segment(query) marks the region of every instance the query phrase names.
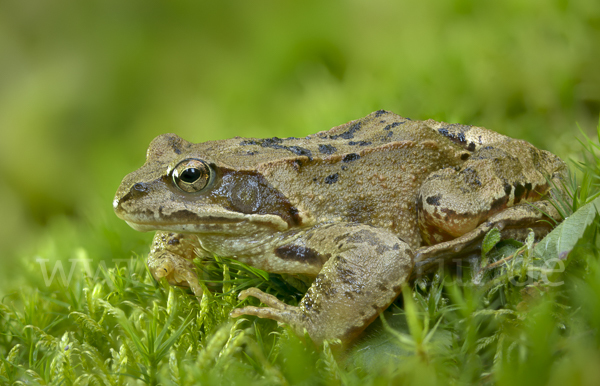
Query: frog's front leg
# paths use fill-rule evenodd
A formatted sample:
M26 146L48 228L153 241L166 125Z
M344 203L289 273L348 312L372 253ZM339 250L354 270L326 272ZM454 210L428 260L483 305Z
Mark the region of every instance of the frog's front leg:
M306 330L313 341L320 342L325 339L339 338L345 341L353 339L385 309L389 306L398 295L411 272L413 265L413 252L406 243L388 231L361 224L336 224L311 230L288 246L282 246L288 251L299 251L298 256L288 255L289 259L301 259L307 250L329 257L298 307L287 305L276 298L255 288L248 289L240 293L240 298L254 296L270 307L255 307L249 306L233 310L230 316L253 315L263 318L268 318L289 324L299 336Z
M201 298L203 293L202 289L199 285L193 260L196 256L195 252L199 245L198 236L191 234L185 234L159 231L155 235L147 261L148 267L154 278L158 281L164 277L172 285L185 286L189 286L197 297Z

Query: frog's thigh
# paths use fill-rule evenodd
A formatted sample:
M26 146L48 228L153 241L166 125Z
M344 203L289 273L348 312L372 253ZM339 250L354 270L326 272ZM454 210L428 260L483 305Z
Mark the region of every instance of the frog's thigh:
M489 187L481 186L483 184L478 179L470 181L463 176L464 172L455 170L451 168L447 168L438 171L429 176L420 187L417 198L418 221L423 239L427 244L435 244L456 238L474 229L488 214L493 204L489 199ZM501 189L500 195L505 194ZM474 186L469 183L475 181Z
M406 282L413 265L413 252L406 243L387 231L365 225L349 224L339 224L325 228L317 229L309 239L304 241L304 245L323 254L330 253L331 257L325 264L297 308L287 305L274 297L254 288L242 292L239 297L255 296L270 307L246 307L234 310L231 316L236 317L244 314L273 319L290 325L301 336L305 328L314 341L320 342L324 339L339 338L347 342L355 337L387 307L391 304L400 292L402 284Z
M492 216L473 230L455 239L430 246L420 248L416 251L415 266L412 276L417 277L421 274L426 273L436 268L446 260L455 259L460 259L461 255L467 254L478 249L485 234L493 228L499 229L503 238L525 239L531 229L539 239L544 236L552 229L552 220L560 221L561 217L557 210L549 201L544 200L531 203L524 203L508 208L503 211Z
M189 286L197 297L202 295L202 290L198 283L198 279L195 270L195 266L193 260L196 256L195 249L199 247L198 237L194 235L159 231L155 235L147 261L149 269L155 279L159 280L165 276L170 285Z

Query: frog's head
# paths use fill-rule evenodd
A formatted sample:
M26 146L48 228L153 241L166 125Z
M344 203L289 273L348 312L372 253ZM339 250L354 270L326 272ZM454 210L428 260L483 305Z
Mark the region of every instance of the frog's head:
M271 186L264 176L254 170L240 170L226 166L223 162L223 154L228 154L226 141L217 141L195 144L186 141L174 134L164 134L154 139L148 148L146 161L141 168L127 175L123 180L114 198L113 206L117 215L135 229L141 231L158 230L204 234L237 235L248 235L266 231L271 232L283 231L300 223L298 211L281 192Z

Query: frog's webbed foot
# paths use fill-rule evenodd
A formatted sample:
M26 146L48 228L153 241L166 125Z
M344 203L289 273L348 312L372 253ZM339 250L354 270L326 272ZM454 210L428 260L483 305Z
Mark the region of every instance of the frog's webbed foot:
M286 249L290 251L296 250L300 252L330 256L306 294L297 307L287 305L276 298L255 288L248 289L240 293L241 300L252 295L269 307L255 307L249 306L233 310L230 316L252 315L276 320L290 325L295 332L302 336L305 330L314 342L319 343L326 339L339 339L346 341L353 339L385 309L390 305L400 292L412 269L413 263L413 253L406 243L387 231L362 224L338 224L319 228ZM287 255L290 260L297 257Z
M198 245L197 236L165 232L157 232L154 238L151 251L147 260L148 267L154 278L158 281L165 277L169 284L173 285L189 287L199 299L203 293L202 289L198 283L198 279L193 261L196 256L194 252Z

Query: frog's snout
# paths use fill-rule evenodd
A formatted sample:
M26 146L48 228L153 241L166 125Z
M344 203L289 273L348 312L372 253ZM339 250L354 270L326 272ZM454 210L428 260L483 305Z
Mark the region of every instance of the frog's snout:
M123 205L130 201L136 200L141 198L147 195L150 189L149 190L148 184L141 182L134 183L128 190L124 180L115 195L115 197L113 200L113 208L117 216L121 217L120 214L124 212Z

